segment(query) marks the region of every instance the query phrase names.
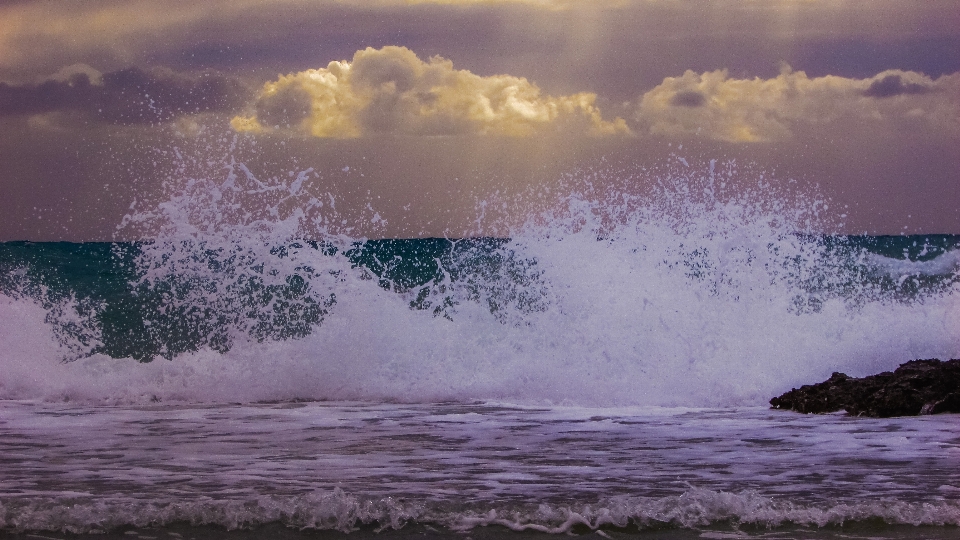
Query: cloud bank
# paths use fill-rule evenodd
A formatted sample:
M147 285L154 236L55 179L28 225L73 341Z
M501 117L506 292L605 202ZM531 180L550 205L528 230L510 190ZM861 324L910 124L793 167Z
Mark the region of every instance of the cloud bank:
M864 79L835 76L810 77L785 65L776 78L734 78L726 69L668 77L635 100L602 111L596 93L584 92L558 96L546 95L535 83L524 77L504 74L483 76L455 68L452 61L436 56L423 60L405 46L357 50L350 61L332 61L325 67L283 75L254 91L239 79L212 72L188 74L157 68L147 70L133 67L102 73L84 64L70 65L40 83L12 84L0 82L0 117L61 118L64 112L84 121L121 125L152 125L191 115L215 112L237 131L256 134L273 133L332 139L353 139L372 135L419 136L481 135L517 137L555 133L570 141L635 135L664 138L692 137L729 143L776 143L811 135L836 139L861 130L901 137L911 133L944 141L960 140L960 72L933 78L914 71L888 70Z
M232 125L236 131L258 133L274 132L295 133L323 138L355 138L374 134L425 135L492 135L523 136L556 131L569 137L642 134L665 137L692 137L732 143L778 142L794 139L802 132L836 136L855 127L894 133L915 129L949 139L960 137L960 72L934 79L914 71L888 70L866 79L833 76L813 77L785 66L777 77L742 79L731 77L727 69L698 73L688 70L680 77L669 77L625 107L633 112L627 120L602 112L595 94L586 92L556 97L543 94L537 85L524 78L510 75L480 76L465 70L455 70L451 61L436 56L424 61L406 47L358 50L351 61L332 62L325 68L308 70L283 76L264 85L246 113L233 118Z
M604 120L596 103L596 94L584 93L555 97L543 95L539 87L524 78L507 75L479 76L468 71L454 69L452 61L436 56L424 61L406 47L388 46L381 49L368 48L356 52L351 61L334 61L326 67L286 75L264 85L249 114L234 117L232 124L237 131L259 133L280 130L289 130L323 138L353 138L376 133L393 133L415 135L453 135L472 134L524 136L549 130L574 131L596 136L629 134L630 130L623 119Z
M125 125L165 122L181 115L211 112L232 112L238 110L248 98L249 92L238 80L215 74L205 74L193 77L166 70L145 70L133 67L103 74L85 65L67 67L52 78L37 84L12 85L0 82L0 116L31 115L71 111L81 113L103 122Z
M385 6L406 6L422 4L435 4L447 6L464 6L485 5L518 4L527 5L550 10L565 10L579 8L589 4L594 8L598 7L605 8L621 8L637 3L637 0L591 0L588 4L580 0L336 0L337 3L350 5ZM654 2L658 0L640 0L648 2Z
M899 129L910 125L951 137L960 136L960 73L942 76L934 80L920 73L890 69L866 80L831 76L812 78L802 71L793 72L786 66L778 77L767 79L732 79L726 69L698 74L689 70L679 77L670 77L640 98L633 118L639 130L666 136L689 135L730 142L767 142L788 140L794 136L799 128L843 125L846 121L865 122L883 129Z

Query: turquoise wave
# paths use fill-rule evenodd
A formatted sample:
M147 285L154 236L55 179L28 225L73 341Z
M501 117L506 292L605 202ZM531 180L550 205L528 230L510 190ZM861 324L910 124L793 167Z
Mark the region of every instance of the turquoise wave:
M338 248L328 243L300 241L272 247L268 253L277 260L289 258L293 252L311 251L314 261L346 260L346 266L323 268L300 263L285 268L283 276L267 261L245 258L240 247L235 251L209 248L200 243L179 246L188 258L208 271L204 274L175 268L176 257L171 253L160 278L145 280L149 263L142 258L145 244L126 242L50 243L0 242L0 292L10 296L28 297L43 304L62 341L72 343L76 357L97 354L148 361L158 357L169 358L205 347L227 352L241 333L258 341L294 339L309 335L340 302L349 300L335 287L316 286L319 274L334 280L344 272L352 272L360 279L376 280L382 289L405 296L412 310L428 310L436 316L452 318L457 304L475 302L505 321L544 309L550 295L549 282L534 257L525 257L509 239L493 238L452 239L448 238L362 240ZM913 302L948 290L958 279L956 259L960 251L960 235L914 235L906 236L811 236L803 238L816 261L788 259L785 264L794 264L795 307L798 313L817 310L829 298L841 298L852 304L874 301ZM678 268L664 268L665 272L683 272L691 282L716 279L717 257L705 248L691 249ZM81 318L64 316L63 304L69 301Z

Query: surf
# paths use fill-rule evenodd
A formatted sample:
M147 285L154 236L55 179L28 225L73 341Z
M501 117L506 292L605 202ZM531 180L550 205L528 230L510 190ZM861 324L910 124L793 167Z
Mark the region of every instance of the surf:
M495 400L521 404L634 405L719 407L764 404L771 396L839 370L856 377L890 369L911 358L960 357L960 290L958 237L932 235L902 238L840 235L828 200L787 189L767 173L711 159L692 165L680 157L664 167L638 170L582 170L563 177L552 191L520 196L509 204L530 210L506 235L486 236L482 215L493 202L477 202L478 234L468 238L370 239L356 231L381 219L371 202L358 218L347 218L334 195L316 190L312 168L263 179L228 155L211 166L171 179L159 204L133 207L120 229L142 235L140 241L60 246L7 243L2 276L4 343L0 397L109 403L346 400L412 402ZM62 261L90 265L85 278L69 277Z

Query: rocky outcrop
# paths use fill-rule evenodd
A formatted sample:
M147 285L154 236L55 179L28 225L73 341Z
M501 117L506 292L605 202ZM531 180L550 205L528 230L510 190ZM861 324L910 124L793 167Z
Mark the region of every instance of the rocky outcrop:
M886 372L862 378L855 378L836 372L826 381L792 390L772 399L770 403L774 409L787 409L805 413L826 413L845 410L851 415L877 417L886 417L946 413L960 413L960 359L945 361L931 359L911 361L901 365L894 372Z

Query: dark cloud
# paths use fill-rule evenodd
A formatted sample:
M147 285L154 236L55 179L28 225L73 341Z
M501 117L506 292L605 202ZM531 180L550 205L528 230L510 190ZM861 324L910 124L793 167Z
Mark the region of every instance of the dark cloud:
M706 100L705 96L701 93L697 91L680 91L675 94L671 100L671 105L676 106L695 108L703 106Z
M180 115L208 112L236 112L251 94L239 80L213 74L191 77L167 71L149 71L133 67L105 74L95 83L85 72L72 75L66 80L50 80L37 84L12 85L0 82L0 116L27 115L64 111L82 112L106 122L118 124L134 124L166 122Z
M862 94L868 97L884 98L908 94L924 94L933 90L931 88L923 84L904 82L902 76L894 73L872 82L870 86Z
M796 50L782 58L796 69L802 69L815 76L834 74L862 78L890 69L897 69L921 72L931 77L935 77L960 71L960 35L929 36L918 30L917 35L885 39L854 37L813 39L797 44ZM953 15L945 15L946 19L960 20L955 6Z
M134 67L103 75L102 111L98 108L98 115L109 121L119 123L149 123L166 121L180 115L207 112L234 112L245 102L246 90L237 80L214 75L193 78L171 73L151 73Z
M40 84L28 85L11 85L4 83L0 83L0 116L21 115L29 115L64 110L89 109L96 101L97 92L93 87L88 75L81 73L72 75L67 81L46 81Z
M542 11L525 8L496 9L482 6L469 9L430 5L376 6L353 6L317 2L305 7L292 2L268 8L227 10L222 17L186 22L166 33L163 43L149 44L153 48L140 59L141 63L163 65L186 71L209 69L245 75L252 73L261 80L271 79L282 73L297 72L336 60L348 59L358 50L395 45L407 46L425 57L437 55L462 59L464 68L492 74L506 71L502 62L490 57L500 52L507 57L524 55L535 49L538 55L552 51L538 40L511 38L506 22L516 18L518 12L543 16Z
M684 2L625 1L616 7L598 7L588 2L572 4L572 10L550 10L534 3L481 3L465 5L395 2L334 2L294 1L254 3L206 2L215 9L186 8L166 0L121 2L85 2L81 5L46 9L50 18L30 18L9 32L10 55L2 46L4 29L0 23L0 80L34 80L79 61L109 72L123 66L166 66L183 71L212 69L262 81L352 57L353 52L367 47L406 46L425 58L438 54L455 62L457 66L482 76L506 73L535 80L545 92L556 95L586 90L619 102L687 69L702 72L725 68L738 77L776 76L781 60L810 74L865 78L888 69L919 71L933 77L960 71L960 38L953 29L960 13L955 0L924 0L892 11L873 2L825 7L823 3L775 0L763 3L721 0L691 10ZM63 35L42 30L50 26L65 27ZM11 9L6 18L16 21L21 11ZM101 40L89 38L92 32L105 32ZM116 15L106 27L100 17ZM22 2L23 6L42 5L38 2Z

